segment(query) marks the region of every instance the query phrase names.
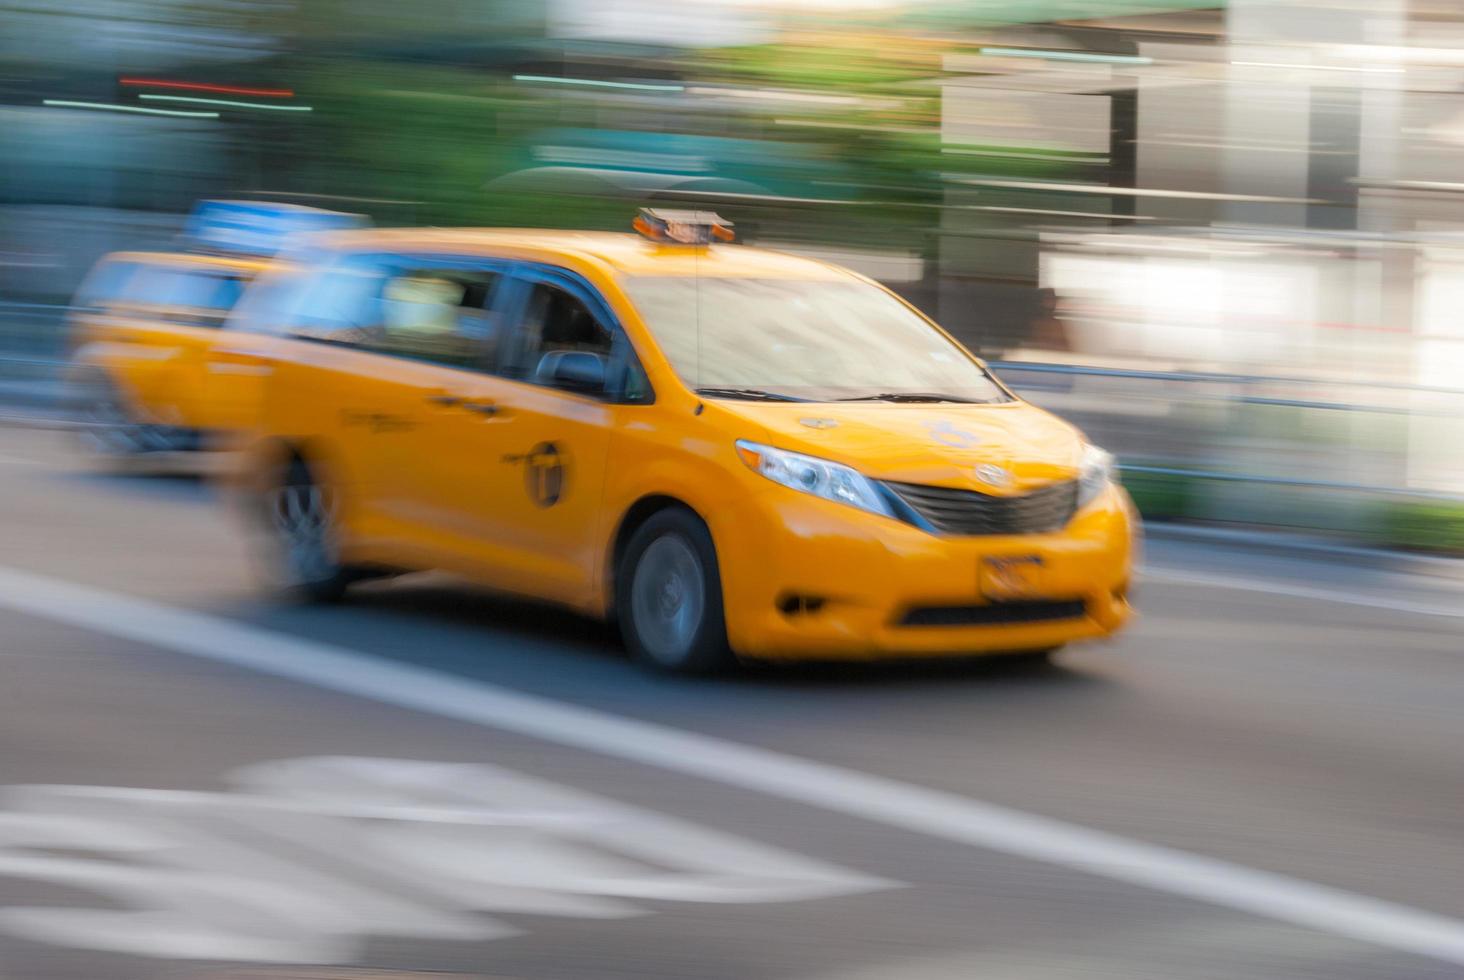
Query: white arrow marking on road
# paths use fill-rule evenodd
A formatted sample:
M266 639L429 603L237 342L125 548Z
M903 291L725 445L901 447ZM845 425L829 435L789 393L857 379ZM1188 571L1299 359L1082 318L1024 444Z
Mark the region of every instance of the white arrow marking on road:
M0 606L158 648L237 666L442 717L503 730L751 790L930 836L1083 871L1102 877L1452 963L1464 964L1464 921L1306 881L1146 843L958 795L525 694L497 686L375 658L348 649L13 569L0 568Z
M478 911L607 919L646 914L629 898L672 902L751 903L795 901L878 891L895 883L498 767L371 758L321 757L254 764L230 775L245 791L229 793L88 786L29 785L4 788L0 798L12 812L0 812L0 876L50 882L105 895L119 908L0 907L0 931L54 945L161 957L321 963L353 961L371 935L478 942L515 935L521 930ZM56 850L107 857L57 855Z

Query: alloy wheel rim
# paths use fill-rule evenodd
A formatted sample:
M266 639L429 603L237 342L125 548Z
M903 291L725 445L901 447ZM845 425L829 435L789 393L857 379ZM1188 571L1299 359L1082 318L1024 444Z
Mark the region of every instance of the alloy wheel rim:
M327 492L312 483L292 483L275 490L270 510L273 525L283 548L287 567L294 580L308 583L322 581L334 574L336 567L331 544L331 531L333 520L333 502Z
M89 402L83 415L86 426L83 433L86 442L93 451L106 456L126 456L140 452L141 440L139 426L130 420L114 396L106 395Z
M679 535L668 534L656 539L644 551L637 565L631 587L631 606L637 633L647 652L658 662L674 666L686 657L699 631L705 611L705 583L700 561L689 542Z

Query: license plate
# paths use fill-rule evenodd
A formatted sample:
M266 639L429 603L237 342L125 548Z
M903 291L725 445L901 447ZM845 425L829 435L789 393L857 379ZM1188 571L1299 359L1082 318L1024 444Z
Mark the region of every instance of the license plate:
M994 601L1034 598L1044 595L1045 563L1041 555L1018 555L1014 556L987 556L982 559L980 583L983 596Z

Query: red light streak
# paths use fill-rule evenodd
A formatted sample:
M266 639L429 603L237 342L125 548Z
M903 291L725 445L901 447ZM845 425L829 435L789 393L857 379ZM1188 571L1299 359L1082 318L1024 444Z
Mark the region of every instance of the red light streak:
M254 88L203 83L145 78L125 77L120 79L120 83L127 86L147 87L262 97L292 98L295 94L293 90L285 89Z

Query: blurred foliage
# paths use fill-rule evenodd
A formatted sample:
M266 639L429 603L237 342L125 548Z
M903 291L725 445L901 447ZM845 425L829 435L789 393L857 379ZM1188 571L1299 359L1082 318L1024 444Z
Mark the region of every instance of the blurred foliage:
M300 69L299 87L317 108L309 145L297 148L293 184L308 189L327 189L332 194L358 198L379 218L389 223L452 225L494 223L492 209L498 203L480 190L491 176L520 166L522 136L533 127L533 107L514 99L510 83L460 69L352 60L311 64Z
M1004 24L1034 23L1104 17L1111 17L1196 9L1212 9L1225 7L1224 0L945 0L919 5L901 15L905 23L948 30Z
M1421 551L1459 554L1464 553L1464 501L1387 500L1377 505L1375 519L1368 523L1377 542L1386 546Z
M1198 502L1198 479L1191 476L1167 473L1136 472L1122 469L1120 475L1121 482L1132 498L1141 515L1146 519L1171 520L1195 516Z
M795 37L775 43L708 50L698 54L695 67L711 78L848 94L865 94L884 90L897 83L911 83L939 76L942 54L953 46L948 44L937 48L928 44L887 35L873 36L854 33L846 35L819 34L813 37Z
M133 50L185 50L206 34L212 47L195 62L176 60L166 74L245 85L292 87L313 110L309 115L225 110L222 125L207 133L209 156L160 123L156 157L181 164L168 172L153 159L134 167L140 180L120 183L105 173L115 154L81 162L76 194L54 181L58 202L177 212L193 197L252 193L365 212L381 223L622 228L649 191L563 186L554 191L494 191L491 180L540 166L534 148L549 131L646 133L647 144L624 155L655 153L653 136L724 141L724 158L702 145L716 180L745 183L772 200L667 197L661 202L722 209L751 237L790 242L856 244L929 253L953 176L1073 179L1095 176L1066 154L1008 148L941 145L942 57L970 46L948 34L917 35L888 14L789 17L774 42L739 47L677 50L640 45L548 39L544 0L439 0L413 6L394 0L196 0L119 0L108 21L141 32L146 44L104 43L82 71L71 50L86 36L82 11L65 9L26 17L21 38L0 49L20 60L14 74L37 79L48 63L72 65L43 90L105 100L136 98L114 87ZM646 97L631 91L517 83L515 73L613 80L653 79L711 91ZM963 214L966 226L1000 234L1023 227L1020 215L986 211ZM981 206L1021 207L1024 192L983 192ZM33 168L44 175L69 162L62 158ZM583 170L608 166L584 152Z
M291 132L269 175L287 190L362 198L361 206L385 223L623 228L633 207L644 202L635 194L587 196L580 192L496 194L484 187L492 179L537 165L533 152L534 137L552 128L652 127L647 132L749 141L749 152L762 145L766 167L792 167L771 196L802 198L801 202L710 204L775 237L842 242L869 240L893 247L921 248L938 221L948 175L1072 178L1081 168L1061 154L1035 159L1006 149L965 147L961 153L947 153L940 139L938 90L913 88L897 96L860 98L843 105L786 106L728 114L673 96L662 111L649 104L628 109L607 102L603 93L569 88L557 93L514 82L506 71L339 57L290 60L284 74L316 108L308 133ZM934 66L926 59L814 58L798 46L772 45L684 54L681 69L691 75L762 87L785 86L793 76L845 98L858 88L847 80L852 71L871 84L923 75ZM736 162L721 161L730 177L746 178ZM808 56L806 62L780 57L786 50Z

